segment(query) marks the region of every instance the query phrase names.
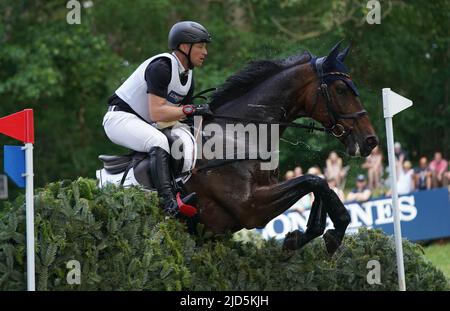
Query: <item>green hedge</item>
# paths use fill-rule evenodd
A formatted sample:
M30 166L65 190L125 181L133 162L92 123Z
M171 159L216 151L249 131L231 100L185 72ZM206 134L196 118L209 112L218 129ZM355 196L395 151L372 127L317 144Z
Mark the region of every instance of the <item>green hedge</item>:
M277 241L244 242L231 235L212 238L202 231L195 237L186 233L186 226L177 220L164 218L156 206L157 198L154 193L144 192L137 189L119 189L111 186L100 191L95 185L95 181L81 178L73 182L67 181L52 183L45 188L36 191L35 201L36 251L37 289L42 290L311 290L395 290L397 286L394 240L377 230L361 230L358 234L346 237L342 248L331 258L326 254L322 239L317 239L299 251L284 252ZM12 202L0 213L0 290L26 290L25 257L25 222L23 196ZM405 241L404 246L407 286L409 290L449 290L449 284L444 275L425 259L421 247ZM368 260L378 260L381 265L381 285L369 285L366 280ZM66 266L67 262L75 259L81 263L81 285L68 285L66 279L69 270Z

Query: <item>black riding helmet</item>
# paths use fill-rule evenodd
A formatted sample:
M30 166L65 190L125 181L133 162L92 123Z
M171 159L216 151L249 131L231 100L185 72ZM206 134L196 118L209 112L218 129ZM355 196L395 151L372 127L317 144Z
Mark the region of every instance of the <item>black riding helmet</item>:
M208 43L211 42L211 37L205 27L200 24L196 22L190 21L183 21L177 23L173 25L169 33L168 40L170 50L178 50L187 57L189 66L189 70L193 68L190 58L192 44L197 43L204 42ZM179 45L183 43L187 43L191 44L188 55L179 49Z

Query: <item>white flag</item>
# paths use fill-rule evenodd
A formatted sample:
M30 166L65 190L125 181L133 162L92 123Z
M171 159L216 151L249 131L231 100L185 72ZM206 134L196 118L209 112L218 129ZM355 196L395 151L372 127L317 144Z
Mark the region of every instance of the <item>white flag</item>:
M389 88L384 88L382 89L383 101L384 117L386 118L388 117L392 117L396 114L409 107L412 106L413 102L409 99L402 96L394 92Z

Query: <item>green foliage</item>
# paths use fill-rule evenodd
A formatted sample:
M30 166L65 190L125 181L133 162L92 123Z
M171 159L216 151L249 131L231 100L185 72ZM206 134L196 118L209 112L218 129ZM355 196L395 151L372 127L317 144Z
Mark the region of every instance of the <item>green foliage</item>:
M230 235L209 239L207 232L192 237L186 231L186 226L178 220L164 218L156 206L157 198L155 194L134 188L122 189L111 187L99 190L93 180L79 178L75 182L64 181L52 183L36 192L35 201L36 260L37 286L38 290L396 290L397 284L394 243L392 237L385 236L381 231L361 230L358 234L346 237L342 249L330 259L321 239L317 239L299 251L291 252L282 251L280 244L274 240L252 242L252 238L246 242L238 241ZM23 196L10 203L0 217L0 290L24 290L26 286L25 265L25 222ZM429 263L423 255L420 247L404 240L406 280L409 290L449 290L448 282L442 273ZM381 267L381 285L369 285L366 281L368 260L379 260ZM69 271L65 264L72 260L78 260L81 265L81 285L67 284L66 278Z

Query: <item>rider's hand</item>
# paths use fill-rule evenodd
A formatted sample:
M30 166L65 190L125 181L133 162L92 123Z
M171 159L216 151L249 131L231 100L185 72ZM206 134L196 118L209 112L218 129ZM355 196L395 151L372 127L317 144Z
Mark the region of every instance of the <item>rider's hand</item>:
M184 105L183 108L183 113L188 117L197 115L206 117L210 117L213 116L213 112L210 109L209 105L207 104L204 104L200 105L195 105L197 106L191 105Z

